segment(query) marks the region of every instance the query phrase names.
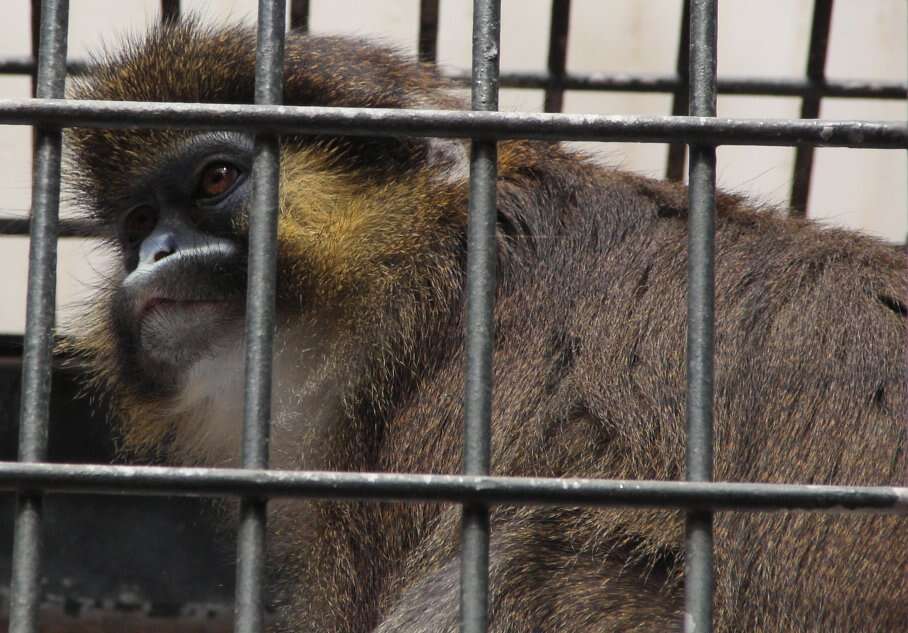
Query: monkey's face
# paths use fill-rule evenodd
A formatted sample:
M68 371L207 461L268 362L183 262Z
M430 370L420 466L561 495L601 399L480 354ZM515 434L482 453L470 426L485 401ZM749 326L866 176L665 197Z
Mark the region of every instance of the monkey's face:
M240 231L251 195L251 139L241 134L199 134L180 140L130 186L120 193L120 205L108 212L108 223L122 255L125 278L114 292L111 315L130 375L136 376L149 387L166 388L176 383L188 368L219 346L241 341L245 282L246 242Z
M243 377L248 215L251 211L253 135L242 132L201 132L185 130L76 128L67 129L69 188L87 216L106 229L122 265L99 291L85 317L68 329L67 348L82 360L96 388L109 396L121 422L125 446L151 452L164 443L183 446L184 453L221 463L236 446L210 451L199 446L229 436L238 444ZM404 356L422 353L421 337L429 338L426 320L441 327L459 301L466 213L466 145L461 140L340 136L302 134L281 136L280 208L278 218L274 401L289 411L324 411L327 417L371 385L370 376L390 376L405 369ZM242 27L214 31L191 20L159 27L72 82L72 98L99 100L247 103L254 102L255 32ZM284 103L298 105L394 108L459 107L431 70L388 51L343 38L295 36L287 40ZM370 404L382 397L370 390Z

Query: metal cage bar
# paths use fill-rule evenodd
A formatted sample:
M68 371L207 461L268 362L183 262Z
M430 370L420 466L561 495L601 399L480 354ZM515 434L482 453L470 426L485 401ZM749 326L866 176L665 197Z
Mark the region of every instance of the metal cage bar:
M439 20L439 10L440 0L421 0L419 14L418 53L418 57L420 61L428 63L435 63L437 60L437 51Z
M814 82L801 78L769 78L729 76L717 79L717 86L720 93L732 95L749 96L805 97L815 95L819 97L895 100L905 99L908 94L906 83L902 82L850 79L825 80ZM559 85L565 90L584 91L665 93L685 92L686 80L678 75L649 74L613 75L604 73L582 74L566 73ZM557 85L547 72L509 72L500 75L499 86L505 88L546 89ZM0 59L0 75L11 74L31 74L36 66L32 58L11 56ZM87 61L75 59L67 62L67 73L75 75L84 74L90 65ZM470 83L470 74L455 71L447 74L450 79L466 84Z
M824 513L892 514L908 517L908 487L885 487L749 483L551 478L271 470L253 469L0 462L0 491L40 490L64 494L150 495L205 497L257 497L353 499L413 502L432 502L546 505L748 511L795 510Z
M815 0L814 5L806 73L808 82L820 82L824 80L833 7L833 0ZM793 172L793 178L790 198L791 216L806 217L812 171L814 150L811 146L797 147ZM821 96L817 94L807 94L802 99L800 114L800 119L814 119L819 117Z
M250 633L262 630L266 500L275 496L453 502L463 504L462 630L486 631L488 611L489 505L505 503L677 508L688 511L685 630L711 631L712 575L711 512L718 510L794 509L825 512L908 513L908 488L712 483L712 403L713 245L715 202L715 147L720 144L815 145L901 149L908 147L908 126L897 122L717 119L715 107L717 89L734 94L795 94L807 101L825 96L906 97L904 84L828 82L821 72L831 0L816 0L807 80L716 79L716 0L690 0L690 82L679 64L677 75L666 77L569 76L564 67L567 28L569 1L554 0L548 73L498 76L500 0L475 0L471 112L376 110L276 106L281 102L285 1L260 0L256 73L256 105L83 102L62 102L68 6L65 0L44 0L38 59L0 61L0 72L37 72L36 100L0 100L0 123L38 125L32 220L0 220L0 234L32 232L20 431L20 463L0 463L0 489L19 494L14 547L11 632L36 633L42 492L240 496L236 631ZM495 275L496 140L508 138L654 142L685 140L691 145L688 295L688 482L673 482L489 477ZM59 197L61 126L139 127L254 130L256 135L253 211L250 215L250 257L246 339L246 392L242 469L175 468L42 464L45 451ZM444 136L472 138L468 246L464 476L267 471L274 300L274 265L279 179L279 132ZM547 88L546 107L561 99L564 89L682 91L689 83L691 116L657 117L497 113L498 84ZM438 1L421 3L420 54L436 56ZM308 27L308 0L291 3L292 26ZM62 225L61 235L83 235L84 227L76 222ZM179 12L179 2L162 0L162 18Z
M266 469L269 459L269 429L271 421L271 398L276 266L277 221L279 201L280 153L279 138L274 134L258 133L255 139L253 166L253 199L249 222L249 251L245 335L245 391L242 463L244 468ZM263 629L267 498L249 496L241 499L237 546L236 604L235 632L240 633L260 633ZM283 74L285 19L285 0L259 0L255 81L255 103L271 105L281 103L283 95Z
M671 115L676 116L688 115L689 69L690 23L690 0L682 0L683 4L678 49L676 60L676 73L679 80L679 84L673 95ZM681 181L683 177L687 146L681 143L673 143L669 145L666 168L666 178L673 181Z
M689 148L689 166L687 358L687 424L686 477L687 481L708 481L712 479L713 463L714 257L716 186L716 147L692 143ZM712 514L708 511L689 511L686 518L685 595L685 616L684 629L686 633L708 633L712 632L713 578L713 549ZM716 117L717 17L717 0L690 0L690 87L689 110L693 116Z
M566 72L566 65L570 19L570 0L553 0L551 11L547 66L549 76L551 80L545 91L543 111L548 112L562 112L564 93L563 83Z
M37 69L38 49L40 41L41 6L42 0L30 0L30 27L31 67L28 72L31 78L31 97L37 97Z
M177 21L180 17L180 0L161 0L161 21Z
M309 0L291 0L290 5L290 28L296 30L304 32L309 32L310 10L310 4Z
M812 82L804 78L769 78L730 76L716 79L719 92L731 95L801 97L816 95L824 97L874 99L904 99L906 95L906 84L898 82L851 79ZM606 73L578 74L567 73L560 84L565 90L586 91L669 93L683 92L686 81L682 76L657 74L611 75ZM545 89L556 84L546 72L510 72L501 74L500 85L504 88L524 88ZM452 79L466 83L470 76L462 72L453 72L449 75ZM0 71L5 67L0 61Z
M749 119L655 116L428 110L190 103L91 101L71 101L36 99L0 99L0 124L32 125L36 123L75 127L265 131L271 133L394 136L426 136L449 138L568 140L614 142L622 141L667 143L682 138L693 144L790 146L800 144L834 147L901 149L908 147L908 125L900 121L765 119Z
M466 362L464 417L464 474L475 476L488 475L490 466L490 424L492 400L492 362L494 343L494 309L496 286L497 145L495 140L473 138L471 143L469 209L467 233L466 326ZM461 629L462 633L483 633L487 630L489 553L489 507L480 501L462 505ZM498 107L498 85L500 38L500 0L473 0L472 82L471 105L475 111L496 111Z
M36 149L34 159L31 239L29 249L29 264L22 374L22 390L19 426L19 460L23 462L41 462L46 456L51 380L56 274L62 136L59 128L43 126L37 128L35 134ZM40 576L42 553L42 495L35 491L20 491L15 515L10 606L10 633L38 633L37 608L41 597ZM65 63L67 50L68 0L44 0L40 12L40 39L38 50L36 93L40 98L59 99L64 97Z

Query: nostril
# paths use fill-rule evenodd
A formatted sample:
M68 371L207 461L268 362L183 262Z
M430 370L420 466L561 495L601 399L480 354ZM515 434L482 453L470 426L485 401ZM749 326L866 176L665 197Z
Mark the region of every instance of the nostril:
M163 248L154 253L153 257L153 261L157 262L173 254L174 250L168 247L169 248Z
M173 233L169 231L157 231L143 241L139 250L139 261L150 264L156 263L176 253L177 249L177 242Z

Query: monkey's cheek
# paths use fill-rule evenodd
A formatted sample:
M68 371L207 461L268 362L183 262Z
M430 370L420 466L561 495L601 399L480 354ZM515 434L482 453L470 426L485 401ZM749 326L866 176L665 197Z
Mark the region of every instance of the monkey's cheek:
M207 302L175 302L153 310L142 319L140 330L140 347L144 356L155 365L168 367L178 373L189 369L194 363L212 352L214 347L230 338L242 339L242 319L223 302Z

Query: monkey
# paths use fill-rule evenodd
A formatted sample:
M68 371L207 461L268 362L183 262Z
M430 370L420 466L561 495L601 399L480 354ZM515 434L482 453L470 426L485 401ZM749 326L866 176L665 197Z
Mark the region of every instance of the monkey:
M465 276L469 141L460 139L289 134L282 136L270 466L281 469L453 474L462 471ZM510 140L499 142L496 223L497 271L491 431L492 475L669 480L684 478L687 193L684 186L605 167L578 151L552 142ZM242 419L244 310L253 137L250 133L177 130L73 128L67 131L67 172L70 191L116 255L116 268L68 336L67 348L86 365L88 389L109 399L125 455L140 462L219 467L238 466ZM908 484L906 357L908 289L905 254L875 238L786 216L781 211L720 190L716 213L715 479L720 481L901 486ZM268 503L268 565L277 632L446 632L458 630L459 506L455 504L273 499ZM491 508L489 630L496 633L681 631L683 621L683 512L499 505ZM904 517L719 511L715 516L715 631L896 632L908 623L908 525ZM74 99L232 103L253 102L255 35L247 26L209 26L192 19L160 26L105 55L69 91ZM365 39L290 33L286 42L284 102L293 105L437 109L464 108L452 85L432 67Z

